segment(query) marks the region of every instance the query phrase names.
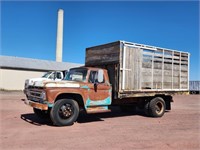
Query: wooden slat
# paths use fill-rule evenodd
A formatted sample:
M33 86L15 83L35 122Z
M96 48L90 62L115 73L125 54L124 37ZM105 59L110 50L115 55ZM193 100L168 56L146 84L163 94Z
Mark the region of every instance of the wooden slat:
M93 65L97 64L97 65L109 63L118 63L119 61L119 49L120 49L119 45L112 45L109 47L110 46L102 47L95 47L94 49L92 48L88 48L86 51L86 66Z

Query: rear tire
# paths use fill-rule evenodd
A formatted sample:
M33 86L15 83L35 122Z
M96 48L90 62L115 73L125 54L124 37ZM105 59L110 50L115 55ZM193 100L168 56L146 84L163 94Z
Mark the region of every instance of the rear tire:
M79 108L78 104L75 100L69 99L63 99L56 101L52 109L51 110L50 115L51 119L54 124L54 125L61 126L66 126L73 125L73 123L77 120L79 113Z
M166 105L164 100L160 97L157 97L153 99L149 102L149 115L152 117L162 117L164 114L166 109Z

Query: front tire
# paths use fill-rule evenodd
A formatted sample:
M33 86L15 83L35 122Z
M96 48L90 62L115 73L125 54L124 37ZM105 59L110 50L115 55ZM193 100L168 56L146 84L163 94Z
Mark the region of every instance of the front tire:
M53 123L58 126L66 126L71 125L77 120L79 113L79 108L78 104L75 100L69 99L62 99L57 101L56 101L52 109L51 108L50 116Z

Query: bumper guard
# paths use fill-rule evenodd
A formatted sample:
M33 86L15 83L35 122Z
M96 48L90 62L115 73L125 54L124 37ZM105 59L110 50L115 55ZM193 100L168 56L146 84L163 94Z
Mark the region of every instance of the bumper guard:
M48 105L47 104L43 104L35 102L25 99L23 99L23 100L25 104L38 109L44 110L48 110Z

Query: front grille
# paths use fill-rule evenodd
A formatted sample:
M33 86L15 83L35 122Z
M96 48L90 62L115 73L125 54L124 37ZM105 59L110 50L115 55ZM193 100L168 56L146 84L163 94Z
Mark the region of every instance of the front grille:
M29 90L27 93L27 98L32 101L42 103L43 102L42 97L42 91Z
M28 89L43 89L43 87L31 86L29 84Z
M30 92L30 96L37 98L40 98L41 96L41 92L31 91Z

